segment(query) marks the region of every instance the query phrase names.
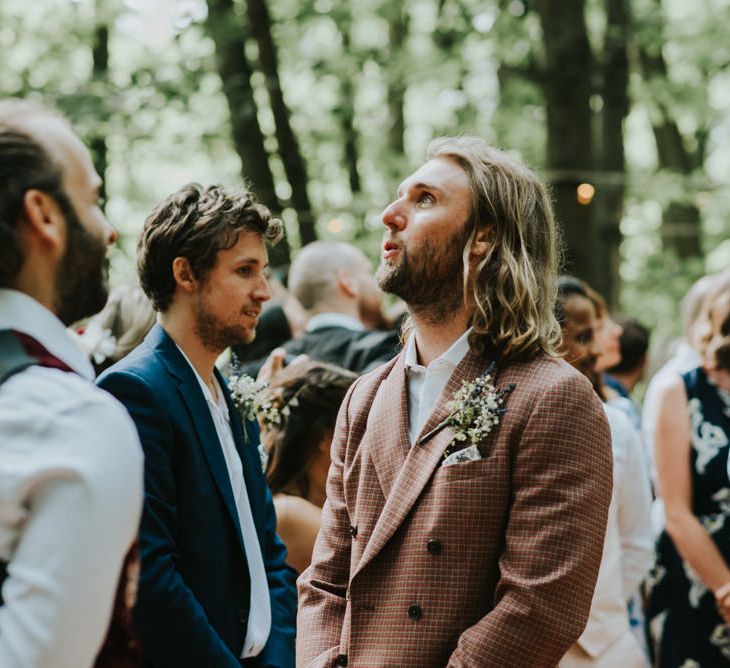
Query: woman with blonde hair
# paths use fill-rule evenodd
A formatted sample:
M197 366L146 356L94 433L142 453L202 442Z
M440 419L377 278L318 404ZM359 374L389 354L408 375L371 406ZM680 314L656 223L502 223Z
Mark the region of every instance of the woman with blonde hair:
M658 667L730 665L730 480L728 476L728 457L730 450L730 278L726 277L715 285L704 302L702 319L705 329L701 345L701 366L680 376L669 379L661 389L660 407L655 438L655 458L658 477L658 492L664 504L666 524L658 539L656 562L648 581L647 619L654 655L654 665Z

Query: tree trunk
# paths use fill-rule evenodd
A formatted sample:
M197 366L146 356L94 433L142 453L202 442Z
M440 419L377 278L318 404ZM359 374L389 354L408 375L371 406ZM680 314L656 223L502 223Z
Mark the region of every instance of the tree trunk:
M106 186L107 152L106 131L108 127L109 115L105 97L101 95L101 88L106 89L108 82L109 48L109 35L108 18L104 12L102 6L103 0L97 0L95 7L95 21L92 50L92 91L99 96L100 125L105 130L101 133L96 133L88 139L95 168L102 180L100 191L100 199L104 209L106 206Z
M404 140L405 124L404 107L406 87L403 78L403 71L402 54L408 32L408 17L404 7L399 3L395 3L388 7L388 28L389 48L387 74L387 101L390 118L390 125L387 133L389 150L396 158L395 166L399 170L399 165L404 155ZM396 177L402 177L398 173Z
M271 32L271 19L265 0L246 0L246 4L250 28L258 46L259 63L266 82L266 86L275 123L275 130L280 154L291 189L291 202L297 213L302 246L317 240L315 220L307 191L308 180L306 166L295 135L291 126L290 113L283 96L278 71L278 61L277 50Z
M594 204L582 205L577 201L576 188L581 182L590 180L587 174L593 167L593 160L590 101L594 64L586 29L583 0L536 0L535 5L541 20L546 59L546 64L542 83L547 105L547 164L555 202L555 213L563 229L566 246L566 270L586 280L593 285L598 285L599 279L595 256L601 251L594 221Z
M697 150L691 152L685 147L681 133L671 110L661 100L653 99L652 125L659 158L659 168L685 178L702 167L704 160L704 141L699 141ZM694 203L685 199L672 199L663 210L661 232L664 248L675 252L677 256L684 259L702 256L702 235L700 211ZM644 79L649 83L654 79L668 81L668 68L659 44L655 51L642 42L638 50L639 58ZM657 0L654 8L657 16L661 16L661 2Z
M601 69L603 106L601 120L601 170L605 176L597 185L596 204L596 218L599 244L602 251L595 258L598 270L595 287L607 300L611 308L619 307L620 289L619 273L621 233L620 224L623 214L625 190L624 180L625 170L624 139L623 130L624 122L629 110L628 87L629 74L628 51L628 36L630 28L630 11L627 0L605 0L607 23L604 50L604 56Z
M362 188L358 165L359 153L357 143L357 133L354 122L355 112L354 106L355 88L354 82L356 77L354 71L344 73L341 77L341 94L340 117L344 148L344 155L347 167L350 189L353 196L358 195ZM350 54L350 21L349 17L340 27L343 41L343 54Z

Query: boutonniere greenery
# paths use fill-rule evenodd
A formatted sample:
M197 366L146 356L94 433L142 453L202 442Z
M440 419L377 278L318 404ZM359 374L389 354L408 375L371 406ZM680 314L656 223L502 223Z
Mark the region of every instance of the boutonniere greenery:
M228 386L232 400L244 422L259 419L266 429L280 426L283 420L289 417L291 409L299 405L298 398L295 396L285 403L280 392L273 391L267 382L259 382L241 371L238 362L234 361L231 366L232 371L228 381Z
M471 446L477 447L492 430L496 427L507 410L504 405L507 395L515 388L513 383L499 390L493 383L493 374L497 363L491 363L480 376L473 380L464 382L446 405L451 414L426 436L429 436L445 427L450 427L453 435L443 454L444 459L454 453Z
M228 387L231 394L232 401L238 410L244 422L255 420L268 385L257 381L247 374L234 371L230 376L228 382Z

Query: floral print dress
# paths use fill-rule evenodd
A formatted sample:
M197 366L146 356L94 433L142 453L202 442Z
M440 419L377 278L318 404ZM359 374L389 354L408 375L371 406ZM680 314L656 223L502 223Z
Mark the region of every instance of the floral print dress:
M669 536L664 530L658 538L655 564L647 579L647 628L653 664L656 668L710 668L730 666L730 629L724 624L716 606L713 592L709 591L691 567L682 560ZM726 562L730 564L730 481L728 477L728 455L730 448L730 408L709 381L701 368L682 375L687 394L691 433L692 510L716 544Z

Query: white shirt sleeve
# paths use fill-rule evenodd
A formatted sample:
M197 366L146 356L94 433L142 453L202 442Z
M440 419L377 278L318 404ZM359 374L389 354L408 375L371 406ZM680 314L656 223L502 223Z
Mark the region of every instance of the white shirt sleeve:
M624 598L628 600L632 597L651 566L654 548L651 524L651 492L648 474L643 454L643 446L639 432L633 427L627 417L617 410L609 411L611 407L607 407L612 433L614 455L616 463L614 483L617 506L617 520L621 546L621 557Z
M124 408L108 395L77 376L58 371L34 367L3 384L0 407L0 558L10 562L2 592L5 604L0 610L0 665L4 668L85 668L92 665L106 635L123 559L137 532L142 502L142 455L136 430Z

